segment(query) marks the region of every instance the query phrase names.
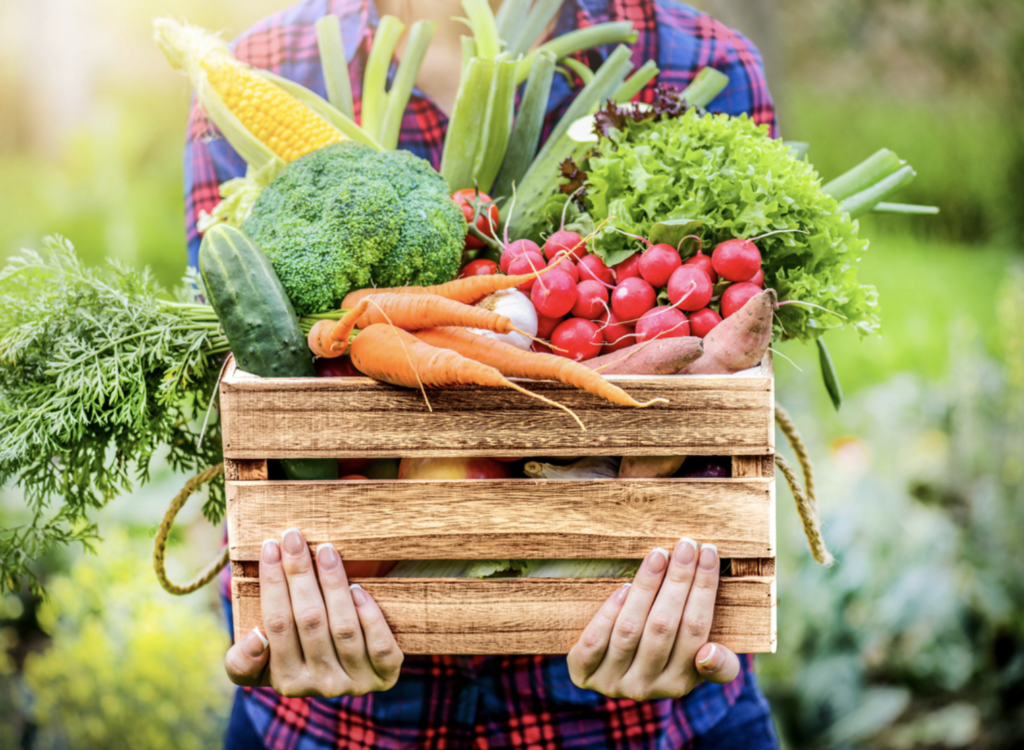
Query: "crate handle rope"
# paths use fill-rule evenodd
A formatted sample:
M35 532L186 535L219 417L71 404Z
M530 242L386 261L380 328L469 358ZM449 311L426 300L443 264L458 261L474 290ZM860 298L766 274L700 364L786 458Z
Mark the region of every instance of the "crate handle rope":
M167 576L165 561L166 546L175 518L190 496L200 487L223 473L224 467L222 463L210 467L187 481L184 487L172 501L161 523L156 535L153 557L154 569L158 580L163 588L170 593L179 596L189 594L204 586L215 578L218 572L227 565L229 558L229 549L225 548L218 558L190 582L183 585L174 584Z
M835 562L834 558L827 548L823 539L816 498L813 470L807 448L789 414L781 405L775 404L775 417L779 427L788 440L802 469L806 486L806 493L800 483L795 471L781 454L775 454L775 462L785 477L793 494L811 552L815 560L822 565L829 566Z

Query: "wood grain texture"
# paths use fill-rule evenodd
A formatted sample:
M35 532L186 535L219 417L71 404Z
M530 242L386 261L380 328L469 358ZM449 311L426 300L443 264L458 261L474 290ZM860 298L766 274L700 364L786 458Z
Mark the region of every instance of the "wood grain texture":
M641 558L657 545L671 549L682 536L716 544L722 557L774 557L774 479L667 479L556 481L529 479L475 480L416 480L309 482L227 482L230 555L233 560L257 560L264 539L278 537L287 528L298 527L312 547L331 541L347 560L402 559L583 558Z
M774 449L774 398L772 377L686 376L608 376L637 399L666 398L670 402L646 409L615 406L593 395L560 383L528 381L527 388L572 408L588 428L583 432L565 413L514 391L473 387L447 389L430 392L431 413L418 392L379 383L368 378L260 379L241 373L231 363L220 386L225 457L237 459L321 457L583 455L769 455Z
M624 582L620 579L521 579L480 581L452 579L383 579L356 579L378 602L404 653L413 654L566 654L605 599ZM710 638L740 653L775 651L775 584L773 578L753 577L721 580ZM245 633L260 624L259 581L252 579L234 579L232 586L236 633Z

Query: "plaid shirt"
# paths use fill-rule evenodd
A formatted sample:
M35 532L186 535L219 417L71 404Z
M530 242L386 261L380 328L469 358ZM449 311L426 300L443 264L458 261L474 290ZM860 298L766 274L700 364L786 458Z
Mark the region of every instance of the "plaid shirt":
M329 700L284 698L270 688L245 690L246 711L268 748L298 750L327 747L353 750L423 748L687 748L724 718L752 677L753 658L742 657L744 668L737 679L725 686L703 683L685 699L638 702L613 699L576 687L570 680L564 657L432 657L407 657L397 686L385 693ZM652 58L662 69L657 81L684 87L702 67L711 65L729 75L730 86L708 106L710 110L749 115L776 130L775 116L758 51L742 36L709 17L673 0L575 0L564 4L554 35L606 21L631 20L639 36L632 53L635 68ZM377 11L370 0L305 0L261 22L234 43L237 58L296 81L324 96L325 90L313 23L326 12L340 16L358 122L363 71L377 21ZM245 173L245 163L216 132L199 106L192 109L184 162L189 263L196 266L200 239L195 223L201 211L211 211L219 200L218 184ZM415 88L403 120L399 145L439 167L448 117L419 90ZM568 107L577 89L556 75L551 91L544 138ZM594 70L610 51L610 46L576 55ZM639 95L642 101L652 100L653 82ZM222 577L222 593L229 591L229 577Z

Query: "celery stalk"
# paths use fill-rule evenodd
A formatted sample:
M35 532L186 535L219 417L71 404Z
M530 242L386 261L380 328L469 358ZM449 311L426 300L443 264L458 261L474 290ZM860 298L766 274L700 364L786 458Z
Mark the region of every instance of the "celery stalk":
M590 83L594 77L594 72L587 66L581 62L571 57L565 57L560 62L579 77L584 85ZM570 78L570 86L572 85L571 76Z
M515 29L527 15L530 8L531 0L504 0L501 5L496 16L496 27L499 38L505 42L507 50L511 50L510 40L515 33Z
M473 37L465 36L461 36L461 53L460 80L465 74L466 66L472 58L477 57L476 47L476 43Z
M476 42L477 54L481 57L487 59L494 59L501 51L501 44L494 15L487 0L462 0L462 7L466 14Z
M877 213L887 213L913 215L937 215L940 211L939 207L935 206L884 202L880 202L874 206L873 211Z
M380 142L385 150L394 150L397 146L404 113L430 44L438 28L438 23L431 21L418 21L412 25L404 54L391 87L381 129Z
M536 152L542 130L555 67L555 57L550 51L543 51L534 58L534 64L528 79L499 176L494 188L495 195L510 196L512 192L512 185L519 182L527 170Z
M898 170L906 163L889 149L881 149L870 157L838 177L823 186L822 191L841 202L854 195L869 188Z
M484 131L474 170L475 182L479 190L486 192L490 191L506 153L513 121L516 86L515 79L517 63L507 59L507 53L502 53L495 62L494 74Z
M533 58L540 49L552 51L558 60L581 50L612 43L636 43L637 35L629 21L596 24L583 29L577 29L547 42L521 59L517 73L517 83L524 81L528 76L533 63Z
M917 173L908 164L867 188L848 197L840 203L839 209L847 212L854 218L870 211L883 200L912 182Z
M362 94L362 127L373 139L380 140L387 96L386 89L387 77L397 43L405 27L399 19L393 16L385 15L380 19L366 66Z
M353 121L345 116L327 101L314 92L295 82L262 69L253 69L256 73L268 79L305 104L335 127L350 139L364 143L378 150L383 150L379 143Z
M508 45L509 51L512 57L526 54L557 14L563 5L564 0L536 0L526 15L525 19L518 26L518 31L504 37Z
M486 119L495 65L493 60L478 57L470 60L461 79L445 140L440 172L447 182L451 191L472 187L475 164L483 134L481 125Z
M625 103L630 101L655 77L659 74L660 70L654 60L648 60L628 78L616 92L613 98L616 103Z
M689 104L698 107L705 107L719 95L727 86L729 82L729 77L712 67L705 67L699 71L697 75L681 93L681 98Z
M317 20L315 24L319 51L321 58L327 96L327 100L344 115L350 119L354 119L354 111L349 73L346 60L340 20L336 15L327 15Z

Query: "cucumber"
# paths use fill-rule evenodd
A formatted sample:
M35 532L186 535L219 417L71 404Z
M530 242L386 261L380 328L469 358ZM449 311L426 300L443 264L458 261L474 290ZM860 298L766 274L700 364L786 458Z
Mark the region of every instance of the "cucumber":
M268 259L244 233L221 223L209 229L204 235L199 254L199 268L206 291L240 369L261 377L316 377L313 361L294 309ZM288 459L279 461L288 479L337 479L337 461L332 459Z

